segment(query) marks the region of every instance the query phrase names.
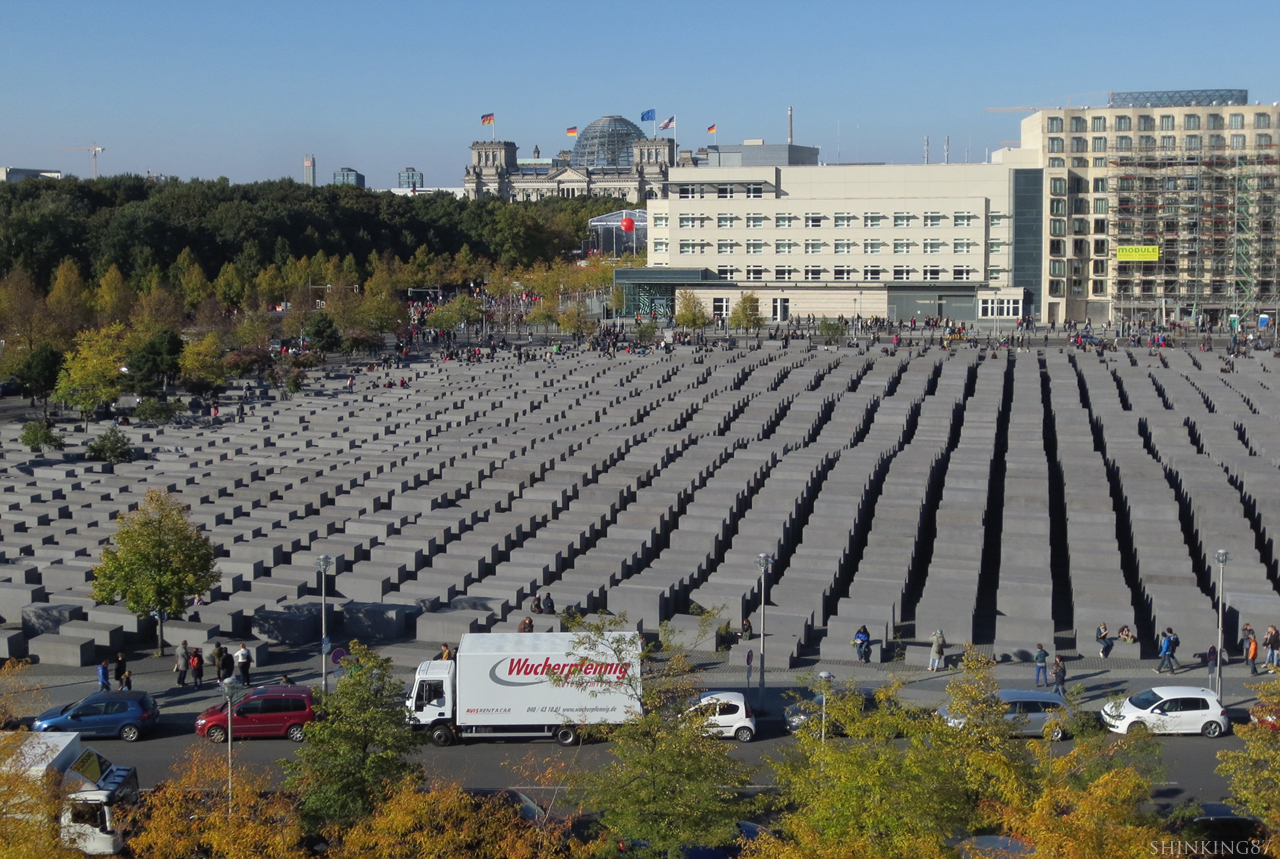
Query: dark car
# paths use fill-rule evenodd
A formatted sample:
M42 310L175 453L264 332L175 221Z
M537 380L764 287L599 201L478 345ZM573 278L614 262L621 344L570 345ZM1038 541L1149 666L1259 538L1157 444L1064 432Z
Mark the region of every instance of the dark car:
M144 691L96 692L77 702L48 710L34 720L32 731L51 731L80 732L83 736L118 737L128 742L136 741L144 733L154 728L159 722L160 708L152 696Z
M0 382L0 397L15 395L22 395L26 389L22 382L14 380Z
M231 729L234 738L266 737L286 737L296 743L304 740L304 725L315 719L311 689L301 686L272 685L253 688L236 704ZM196 733L218 743L226 741L228 735L227 706L225 702L210 707L200 714L195 723Z

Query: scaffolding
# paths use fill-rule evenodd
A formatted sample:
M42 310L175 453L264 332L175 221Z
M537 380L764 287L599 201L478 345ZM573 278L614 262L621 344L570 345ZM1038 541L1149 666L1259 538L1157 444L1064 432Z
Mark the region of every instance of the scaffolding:
M1195 150L1152 146L1110 159L1109 189L1113 210L1109 231L1116 262L1114 299L1122 315L1131 320L1141 317L1199 319L1220 324L1233 315L1246 324L1275 303L1275 194L1280 178L1275 150L1228 151L1224 145ZM1159 247L1157 260L1120 262L1118 248L1129 246Z

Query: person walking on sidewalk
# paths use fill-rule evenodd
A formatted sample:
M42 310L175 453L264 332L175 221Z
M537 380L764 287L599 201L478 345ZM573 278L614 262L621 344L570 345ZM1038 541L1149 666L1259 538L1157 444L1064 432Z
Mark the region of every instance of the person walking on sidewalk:
M1065 682L1067 674L1065 664L1061 655L1056 655L1054 661L1052 674L1054 682L1052 692L1065 698L1066 693L1065 686Z
M1041 679L1043 676L1043 685L1049 686L1048 665L1048 653L1044 648L1042 643L1037 643L1037 649L1033 657L1035 665L1035 685L1037 688L1041 686Z
M176 681L178 688L185 688L187 675L189 668L190 652L188 646L188 642L184 640L179 647L175 651L175 663L174 670L177 675Z
M942 629L936 629L930 637L930 654L928 670L932 672L945 669L945 653L946 641Z
M109 664L108 660L103 659L97 670L97 680L100 688L99 692L106 692L111 690Z
M1258 673L1256 665L1256 660L1258 652L1258 643L1256 637L1250 628L1245 638L1243 648L1245 656L1245 661L1249 668L1251 676L1256 676Z
M1265 666L1273 668L1277 666L1279 660L1277 655L1280 655L1280 633L1275 625L1269 625L1262 641L1262 645L1267 651L1265 662Z
M124 652L118 652L114 668L114 678L117 684L122 681L127 668L127 661Z
M235 653L235 663L239 673L241 682L246 687L250 685L250 667L252 663L252 655L245 644L241 643L239 650Z

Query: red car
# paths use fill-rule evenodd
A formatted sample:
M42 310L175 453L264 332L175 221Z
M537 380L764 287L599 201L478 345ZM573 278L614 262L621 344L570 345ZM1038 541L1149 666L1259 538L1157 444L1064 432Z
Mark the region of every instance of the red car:
M233 738L266 737L286 737L295 742L303 741L305 724L315 719L311 689L300 686L261 686L253 689L236 704L231 729ZM210 707L200 714L195 723L196 733L218 743L226 741L228 733L226 703Z

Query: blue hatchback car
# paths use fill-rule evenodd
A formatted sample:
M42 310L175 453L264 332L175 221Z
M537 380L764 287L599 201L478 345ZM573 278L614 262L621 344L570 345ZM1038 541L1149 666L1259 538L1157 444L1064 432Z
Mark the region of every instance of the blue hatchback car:
M39 732L52 731L78 732L83 735L112 738L118 737L128 742L136 741L142 734L154 728L159 723L160 709L154 698L148 693L140 691L96 692L77 702L48 710L34 720L31 730Z

